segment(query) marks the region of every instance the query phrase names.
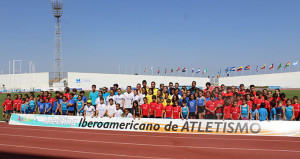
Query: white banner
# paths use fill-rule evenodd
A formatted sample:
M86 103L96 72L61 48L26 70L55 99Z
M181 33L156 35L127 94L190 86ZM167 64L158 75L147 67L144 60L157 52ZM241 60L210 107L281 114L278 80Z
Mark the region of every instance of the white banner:
M176 133L184 133L207 134L249 135L272 136L289 136L300 137L300 122L294 121L266 121L262 122L258 121L234 120L192 120L170 119L159 119L143 118L139 119L127 118L86 118L78 116L38 115L28 114L12 114L9 124L14 125L24 125L37 126L56 127L90 129L109 130L128 131L132 131Z

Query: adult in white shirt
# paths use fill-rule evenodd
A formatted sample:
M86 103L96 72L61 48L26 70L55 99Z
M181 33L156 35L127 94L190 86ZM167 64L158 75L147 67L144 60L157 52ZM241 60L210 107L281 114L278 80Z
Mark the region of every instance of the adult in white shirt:
M115 97L115 104L120 104L121 107L123 107L123 101L124 97L121 93L121 89L118 89L117 93L118 92L117 96L116 94Z
M125 112L125 109L130 109L130 111L131 113L133 100L134 95L132 91L131 90L131 86L128 86L127 88L127 92L125 92L123 96L124 96L123 103L123 109Z
M107 104L107 108L106 115L110 118L114 117L115 115L116 110L116 106L113 102L113 99L109 99L109 103Z
M114 91L112 90L110 90L110 95L106 97L106 103L109 103L109 100L112 99L113 99L114 103L115 102L115 98Z
M138 105L142 105L140 103L141 98L140 95L139 95L137 90L134 90L134 93L133 102L136 101L138 102Z
M122 117L123 112L120 108L120 104L116 104L116 108L115 117Z
M107 107L105 103L104 102L104 98L102 98L101 97L100 102L101 103L97 104L96 113L96 117L102 118L106 115Z
M90 99L89 101L88 99L87 104L84 108L84 117L89 117L93 118L95 113L95 107L91 105L93 104L92 103Z
M140 98L140 103L139 101L140 105L144 104L144 97L146 97L147 93L146 88L144 87L141 88L141 93L139 94Z

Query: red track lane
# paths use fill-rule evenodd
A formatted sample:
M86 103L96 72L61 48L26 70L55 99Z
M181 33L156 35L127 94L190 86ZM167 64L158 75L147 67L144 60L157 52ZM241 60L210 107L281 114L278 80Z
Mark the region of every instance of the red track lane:
M4 123L0 123L0 152L13 153L28 155L44 156L62 158L66 157L73 158L154 158L223 158L227 159L240 158L248 159L253 158L298 158L300 155L300 138L292 137L264 137L258 136L226 135L182 134L158 133L131 132L115 131L91 130L56 128L25 126L16 126L8 125Z

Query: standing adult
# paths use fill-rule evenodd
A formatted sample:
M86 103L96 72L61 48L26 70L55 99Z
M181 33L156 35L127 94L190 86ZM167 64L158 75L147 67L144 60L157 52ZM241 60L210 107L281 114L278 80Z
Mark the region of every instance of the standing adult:
M96 107L96 102L95 104L96 100L99 96L98 92L96 92L96 85L92 85L92 92L90 92L89 97L91 100L93 106Z
M133 100L134 95L131 89L131 86L127 86L127 92L125 92L123 96L124 96L123 103L123 108L124 112L126 108L127 109L131 112L132 112L132 108Z

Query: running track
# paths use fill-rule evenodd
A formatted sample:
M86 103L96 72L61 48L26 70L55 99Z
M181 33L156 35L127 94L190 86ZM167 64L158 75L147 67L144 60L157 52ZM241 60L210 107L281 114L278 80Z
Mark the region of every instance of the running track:
M243 136L213 135L153 133L92 130L73 129L24 126L15 126L0 122L0 158L42 158L126 158L142 158L146 159L167 158L203 158L207 159L212 158L232 159L237 158L241 159L260 158L299 158L300 154L300 138L292 137L275 137Z

